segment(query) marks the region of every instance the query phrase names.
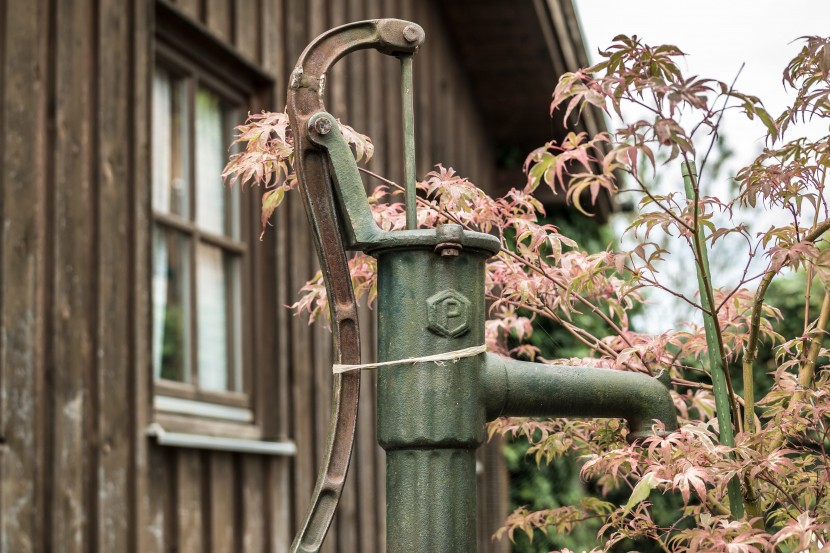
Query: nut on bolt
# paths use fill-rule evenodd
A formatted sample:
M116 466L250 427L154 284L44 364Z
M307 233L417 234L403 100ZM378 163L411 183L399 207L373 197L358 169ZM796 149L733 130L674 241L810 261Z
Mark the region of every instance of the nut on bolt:
M445 257L450 256L458 256L462 247L461 245L453 242L443 242L435 245L435 252Z
M403 36L406 41L412 43L418 41L421 36L421 30L418 26L412 25L407 25L403 30Z
M332 129L332 124L330 120L326 117L318 117L314 123L314 129L318 134L323 135L327 135Z
M433 250L443 256L458 256L460 252L463 248L462 243L464 235L462 226L455 224L446 224L437 228L436 233L439 241Z

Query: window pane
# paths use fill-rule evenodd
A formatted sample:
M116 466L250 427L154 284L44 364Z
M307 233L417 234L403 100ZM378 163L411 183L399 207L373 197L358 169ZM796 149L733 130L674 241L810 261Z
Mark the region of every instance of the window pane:
M237 220L236 209L226 209L229 195L222 182L221 174L229 153L228 149L232 136L232 131L229 120L230 107L209 89L199 88L196 97L195 116L197 220L199 226L208 231L236 237ZM227 215L232 215L229 221Z
M153 154L153 205L156 210L167 213L171 213L187 217L189 212L188 197L187 91L185 80L158 66L154 74L152 136Z
M231 338L234 344L233 369L231 372L233 379L232 389L236 391L243 391L242 372L242 307L241 284L241 261L239 257L225 253L225 260L226 269L230 279L230 287L229 291L231 300L231 330L232 334Z
M152 337L154 378L185 382L189 381L189 307L189 259L187 238L179 233L162 229L157 226L154 230L153 251L153 271L152 290L153 322Z
M225 192L227 197L231 203L230 214L231 212L230 231L230 236L235 239L240 240L240 196L242 193L242 186L238 185L230 189L226 188ZM224 128L230 131L227 142L229 144L233 142L234 134L233 129L244 120L244 117L239 109L227 109L224 114L225 125ZM241 149L240 144L234 144L225 154L227 158L232 154L240 153Z
M239 304L238 281L239 264L238 259L216 247L200 243L197 250L197 313L199 384L200 388L210 390L229 390L240 389L239 383L240 335L237 316L230 315L237 312ZM229 363L232 358L233 367L229 369Z

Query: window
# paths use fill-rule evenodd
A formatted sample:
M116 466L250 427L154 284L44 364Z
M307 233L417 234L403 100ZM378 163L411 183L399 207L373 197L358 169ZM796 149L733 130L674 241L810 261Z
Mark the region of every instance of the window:
M241 122L250 108L254 90L246 91L232 75L224 74L201 61L198 50L164 40L158 40L152 86L151 144L152 234L151 240L152 358L155 414L172 415L176 420L200 423L199 432L215 433L216 424L245 425L253 429L256 421L252 391L257 383L252 368L252 338L247 289L251 287L251 250L253 193L241 195L238 186L231 191L222 184L221 173L227 159L235 125ZM226 429L227 434L250 436ZM205 432L205 421L215 424Z
M153 209L153 358L154 374L157 380L187 384L200 391L239 392L243 390L242 374L241 275L247 246L240 239L240 190L225 190L220 177L232 136L232 128L242 112L239 103L227 100L194 76L178 74L162 65L157 65L153 85Z

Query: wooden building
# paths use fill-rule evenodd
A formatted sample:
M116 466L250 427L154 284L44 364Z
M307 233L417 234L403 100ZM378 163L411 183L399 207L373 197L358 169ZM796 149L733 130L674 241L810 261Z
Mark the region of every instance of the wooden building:
M428 41L415 60L417 148L422 171L440 161L483 185L522 181L519 169L501 153L528 150L559 133L547 116L548 102L558 73L586 62L570 0L176 0L0 0L0 212L2 216L0 258L0 547L1 553L249 553L286 551L309 500L328 423L331 344L326 329L293 317L285 307L314 270L315 261L306 219L297 198L290 199L261 243L258 239L258 193L228 194L218 180L232 126L250 110L282 109L290 69L305 45L320 32L347 21L379 17L409 18L425 27ZM378 152L370 167L396 180L402 176L397 62L366 51L346 58L330 76L329 110L374 138ZM346 553L383 551L384 460L374 438L373 386L365 380L357 441L348 484L324 551ZM506 478L497 446L482 452L479 552L507 550L489 537L506 515ZM366 352L373 350L372 324L366 324Z

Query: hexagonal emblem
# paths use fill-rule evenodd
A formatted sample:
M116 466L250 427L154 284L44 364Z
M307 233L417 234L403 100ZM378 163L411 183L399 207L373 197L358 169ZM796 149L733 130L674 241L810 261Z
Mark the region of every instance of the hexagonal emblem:
M462 335L469 330L469 317L470 301L461 293L453 289L448 289L434 295L427 299L428 317L428 329L439 335L454 338Z

